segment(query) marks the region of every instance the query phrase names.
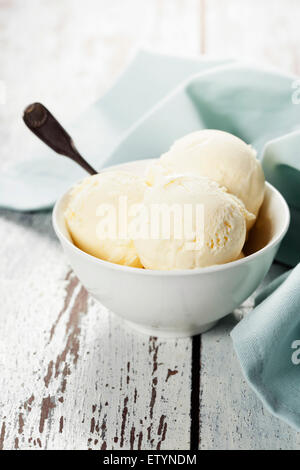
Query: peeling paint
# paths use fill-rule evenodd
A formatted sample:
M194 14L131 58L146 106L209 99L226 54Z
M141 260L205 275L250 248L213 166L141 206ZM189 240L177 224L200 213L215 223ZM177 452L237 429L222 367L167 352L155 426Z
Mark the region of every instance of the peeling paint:
M0 450L3 450L4 448L4 442L5 436L6 424L7 423L3 422L1 427L0 440Z
M45 421L49 418L51 410L55 408L55 404L54 399L50 397L50 394L49 396L45 398L42 400L41 411L39 428L39 432L42 433L43 433L44 429Z

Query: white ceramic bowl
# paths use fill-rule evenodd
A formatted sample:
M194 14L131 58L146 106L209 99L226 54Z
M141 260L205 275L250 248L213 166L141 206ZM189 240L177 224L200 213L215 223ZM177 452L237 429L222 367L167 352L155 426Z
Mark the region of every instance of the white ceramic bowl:
M132 326L147 334L166 337L182 337L201 333L211 328L218 320L231 312L253 293L269 270L281 242L288 228L290 216L288 207L283 197L274 187L267 183L265 198L256 223L251 232L245 248L245 258L226 264L191 270L157 271L122 266L98 259L80 250L73 244L66 227L64 219L64 212L69 196L69 191L57 201L53 211L53 222L54 228L72 267L80 280L90 294ZM136 162L131 162L114 168L120 168L141 174L150 160Z

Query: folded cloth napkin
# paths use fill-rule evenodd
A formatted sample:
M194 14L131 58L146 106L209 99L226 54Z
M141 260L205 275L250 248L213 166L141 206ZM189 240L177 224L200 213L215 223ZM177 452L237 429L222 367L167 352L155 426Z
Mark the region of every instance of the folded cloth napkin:
M215 128L231 132L254 146L262 160L267 179L281 190L292 210L292 224L276 259L294 266L300 259L300 241L298 235L300 228L300 177L298 152L300 139L300 113L295 86L295 77L227 61L215 61L202 58L189 59L167 56L140 51L109 92L90 108L73 124L67 127L82 154L96 168L132 160L157 157L168 148L176 138L200 128ZM50 208L58 197L74 182L84 175L83 170L67 159L57 157L41 143L37 143L37 155L24 156L24 162L12 166L0 174L0 206L16 210L28 211ZM33 137L28 133L28 140Z
M274 281L262 292L257 296L255 309L250 313L235 327L231 333L235 350L239 359L243 372L248 382L268 409L275 415L279 417L300 431L300 263L293 270L284 274Z

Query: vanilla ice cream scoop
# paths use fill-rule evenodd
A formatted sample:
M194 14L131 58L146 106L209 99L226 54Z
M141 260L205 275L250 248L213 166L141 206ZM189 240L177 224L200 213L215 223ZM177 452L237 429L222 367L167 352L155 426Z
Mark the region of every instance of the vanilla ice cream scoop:
M263 171L260 163L256 158L256 151L240 139L229 133L217 130L206 129L194 132L178 140L173 144L168 152L162 155L159 161L149 168L147 175L148 184L152 184L164 174L168 173L182 174L182 173L209 177L221 185L226 187L229 192L239 198L244 204L248 211L257 216L264 197L265 183ZM255 218L246 225L248 229L254 224Z
M246 239L246 221L254 220L254 216L247 211L241 201L209 178L185 175L164 177L155 185L146 189L144 196L144 205L149 216L145 221L145 234L148 233L148 238L135 239L135 246L141 261L145 268L162 270L183 269L188 269L226 263L237 259L241 254Z
M146 185L143 179L133 174L121 171L108 171L86 178L73 188L65 215L66 223L74 244L87 253L104 260L123 265L143 268L133 242L129 237L127 228L129 221L130 210L134 205L142 202Z

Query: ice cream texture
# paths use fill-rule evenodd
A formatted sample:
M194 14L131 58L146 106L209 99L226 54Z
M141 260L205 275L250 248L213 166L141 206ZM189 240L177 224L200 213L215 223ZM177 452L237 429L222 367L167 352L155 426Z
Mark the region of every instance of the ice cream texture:
M176 141L167 152L150 164L143 177L127 171L111 170L86 178L70 191L68 203L65 213L66 224L74 244L79 248L89 254L106 261L132 267L162 270L191 269L226 263L243 258L243 250L248 231L254 223L264 198L265 181L261 164L256 158L256 151L240 139L226 132L206 129L191 133ZM169 236L157 236L157 226L159 218L154 221L149 215L153 207L170 207L175 206L182 209L181 215L188 206L192 211L191 230L187 233L183 231L182 236L178 236L178 218L170 211ZM111 208L120 230L103 238L99 233L99 223L104 212L98 209L102 206ZM141 204L149 216L138 221L144 234L148 231L148 237L134 236L132 232L122 230L122 223L128 228L132 219L132 208L137 204ZM126 198L127 210L126 215L120 213L120 202L121 198ZM203 211L203 221L202 228L198 225L197 210L200 206ZM149 235L149 226L156 229L156 236ZM108 226L113 225L113 221L108 221Z
M76 246L87 253L103 260L118 264L135 267L143 267L139 259L136 249L132 240L127 238L118 238L119 228L122 232L122 227L115 227L116 231L112 230L112 236L106 236L99 236L99 223L101 219L101 207L103 210L102 217L106 209L111 209L111 215L117 221L121 223L119 216L120 198L126 198L126 202L129 214L131 208L134 204L138 204L142 201L146 185L143 179L131 173L119 171L108 171L86 178L73 188L70 194L69 202L65 214L66 223L73 241ZM113 224L114 220L111 219L110 223ZM123 221L124 225L129 221ZM124 234L127 233L124 226ZM111 226L110 229L115 228Z
M210 178L226 188L232 194L238 197L244 204L248 211L257 216L264 198L265 183L264 174L260 163L256 157L256 151L239 138L227 132L209 129L205 129L191 133L177 140L163 156L149 167L146 175L148 184L154 184L167 174L190 174L194 176L205 176ZM256 219L248 220L247 228L250 229Z
M135 240L136 249L141 261L145 268L161 270L190 269L225 263L238 259L241 255L246 236L246 221L255 218L245 208L239 199L227 192L225 188L221 187L215 182L205 177L186 176L163 177L160 182L146 190L144 196L144 205L150 209L156 205L182 207L181 215L184 207L193 208L193 229L190 233L191 237L183 236L179 238L175 238L176 223L174 218L171 227L169 239L158 238L142 239ZM203 208L203 227L199 226L198 232L196 222L197 206Z

